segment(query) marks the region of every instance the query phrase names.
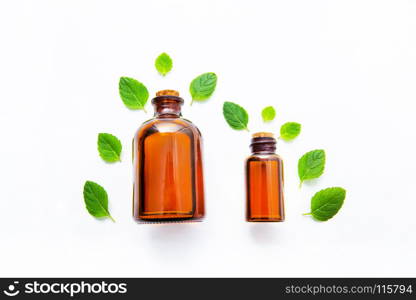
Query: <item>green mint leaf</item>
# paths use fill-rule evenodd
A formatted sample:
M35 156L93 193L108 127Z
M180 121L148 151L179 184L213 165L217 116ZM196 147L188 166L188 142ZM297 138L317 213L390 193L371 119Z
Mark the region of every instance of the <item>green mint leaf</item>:
M342 206L344 202L346 195L346 190L340 187L333 187L327 188L322 190L318 192L312 197L311 202L311 212L303 215L311 215L317 220L322 221L326 221L336 215Z
M284 124L283 124L280 129L280 136L283 140L288 141L295 139L300 133L301 131L301 124L294 122L288 122Z
M122 144L118 138L110 134L106 133L99 133L98 138L97 144L100 157L105 161L108 162L113 162L120 161L120 156L122 148Z
M195 101L203 101L207 99L212 95L215 90L217 81L217 76L215 73L209 72L210 73L205 73L196 77L197 78L193 79L190 85L190 91L192 98L192 102Z
M149 97L149 93L146 87L140 82L132 78L126 77L121 77L119 81L119 92L120 96L126 107L130 109L139 110L137 109L142 109L146 112L144 107Z
M86 208L91 215L97 218L102 218L106 217L110 218L114 223L115 221L110 214L108 210L108 197L107 193L103 187L96 183L91 181L86 181L84 185L83 194Z
M276 112L273 106L268 106L263 109L261 114L264 122L269 122L273 120L274 120L275 116L276 116Z
M155 66L157 70L161 75L165 76L172 68L172 60L168 54L166 53L162 53L156 58L155 62Z
M325 159L326 159L324 150L315 150L308 152L301 157L298 162L298 173L301 183L305 180L313 179L319 177L323 174L325 166Z
M247 111L242 107L237 104L230 102L224 102L223 109L223 114L226 121L228 123L230 127L236 130L243 130L243 129L248 131L247 127L249 118Z

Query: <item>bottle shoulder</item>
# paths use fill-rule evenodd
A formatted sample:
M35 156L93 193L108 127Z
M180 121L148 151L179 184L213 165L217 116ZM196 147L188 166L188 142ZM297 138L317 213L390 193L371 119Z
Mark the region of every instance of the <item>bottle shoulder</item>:
M263 154L253 154L247 157L246 161L248 162L255 161L275 161L282 162L282 158L277 154L273 153L265 153Z
M145 136L149 135L153 133L173 133L184 132L188 133L190 131L197 135L201 135L198 129L191 121L183 118L153 118L147 121L146 121L140 126L136 132L135 137Z

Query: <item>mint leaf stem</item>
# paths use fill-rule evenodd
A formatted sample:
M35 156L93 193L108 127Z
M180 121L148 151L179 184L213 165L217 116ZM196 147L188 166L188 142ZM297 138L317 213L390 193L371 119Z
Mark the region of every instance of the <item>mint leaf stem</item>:
M109 219L115 223L116 222L114 218L112 217L110 213L108 213L108 218L111 218Z

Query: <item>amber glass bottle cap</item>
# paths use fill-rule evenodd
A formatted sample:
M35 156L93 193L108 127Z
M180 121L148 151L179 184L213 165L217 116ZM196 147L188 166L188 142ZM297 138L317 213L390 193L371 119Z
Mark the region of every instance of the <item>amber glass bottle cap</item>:
M266 137L273 138L274 136L274 134L269 132L256 132L258 133L254 133L252 136L253 138L257 138Z
M158 91L156 94L157 97L162 96L174 96L179 97L179 92L174 90L160 90L162 91Z

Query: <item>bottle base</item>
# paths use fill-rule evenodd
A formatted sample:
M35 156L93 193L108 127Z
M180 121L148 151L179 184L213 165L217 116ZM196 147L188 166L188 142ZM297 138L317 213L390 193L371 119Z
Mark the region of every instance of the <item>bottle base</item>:
M152 218L148 219L138 218L133 218L137 224L163 224L182 223L199 223L203 221L203 218Z
M247 217L246 222L262 222L264 223L269 222L273 223L271 222L282 222L286 221L284 219L270 218L248 218Z

